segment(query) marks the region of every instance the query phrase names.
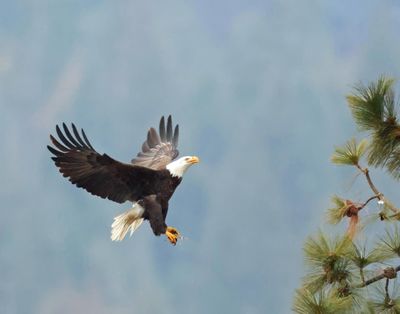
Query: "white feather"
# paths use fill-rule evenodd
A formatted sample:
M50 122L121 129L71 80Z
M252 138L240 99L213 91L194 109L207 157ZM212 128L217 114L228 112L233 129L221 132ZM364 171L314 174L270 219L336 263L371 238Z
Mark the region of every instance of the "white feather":
M191 164L186 162L186 159L191 157L189 156L184 156L170 163L166 166L166 168L171 174L173 176L181 178L186 171L191 165Z
M112 227L111 233L111 237L112 241L122 241L130 229L130 236L132 236L133 232L138 229L141 224L142 224L143 220L142 216L144 212L144 208L137 203L134 203L132 208L120 215L115 217L111 227Z

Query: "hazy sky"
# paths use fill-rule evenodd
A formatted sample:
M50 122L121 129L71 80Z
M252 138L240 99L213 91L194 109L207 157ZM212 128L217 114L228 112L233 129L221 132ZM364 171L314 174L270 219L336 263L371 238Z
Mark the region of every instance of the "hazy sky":
M0 13L0 90L1 160L0 185L3 217L0 222L0 313L289 313L293 294L304 272L301 248L305 238L323 225L323 217L332 193L348 193L363 198L363 186L349 188L354 172L332 166L328 160L334 146L357 134L344 98L355 82L375 80L381 73L400 78L400 6L397 1L348 1L344 4L328 1L47 1L3 1ZM186 239L174 248L163 238L155 237L146 223L131 238L113 244L109 238L113 217L129 207L94 197L72 185L57 172L46 149L49 134L58 122L73 122L84 128L95 149L127 162L137 153L149 127L157 124L161 115L172 114L181 129L179 148L184 155L198 155L203 162L189 170L170 203L167 222L181 231ZM377 182L396 202L397 190L392 181L380 175Z

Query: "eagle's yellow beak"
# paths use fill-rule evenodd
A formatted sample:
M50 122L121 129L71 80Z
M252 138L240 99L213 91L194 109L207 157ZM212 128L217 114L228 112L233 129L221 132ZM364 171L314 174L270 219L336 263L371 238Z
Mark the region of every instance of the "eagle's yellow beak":
M188 163L192 164L199 163L200 161L200 159L196 156L192 156L188 161Z

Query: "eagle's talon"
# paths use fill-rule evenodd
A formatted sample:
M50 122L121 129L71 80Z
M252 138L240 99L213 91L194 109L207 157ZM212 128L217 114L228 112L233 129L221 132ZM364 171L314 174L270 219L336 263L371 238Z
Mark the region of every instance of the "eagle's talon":
M167 227L165 234L167 237L167 238L172 245L176 245L177 242L180 237L181 239L181 236L178 230L172 227Z

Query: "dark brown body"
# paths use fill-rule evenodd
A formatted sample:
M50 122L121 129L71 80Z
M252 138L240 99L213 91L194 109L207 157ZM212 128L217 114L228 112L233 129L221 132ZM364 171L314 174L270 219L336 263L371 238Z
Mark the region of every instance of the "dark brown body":
M139 202L145 210L143 217L145 220L149 220L152 229L155 235L159 235L164 234L167 227L165 220L167 215L168 209L168 203L178 185L179 185L182 179L177 177L171 176L168 170L159 171L160 176L155 185L151 185L148 191L146 188L143 192L143 196L140 198Z

